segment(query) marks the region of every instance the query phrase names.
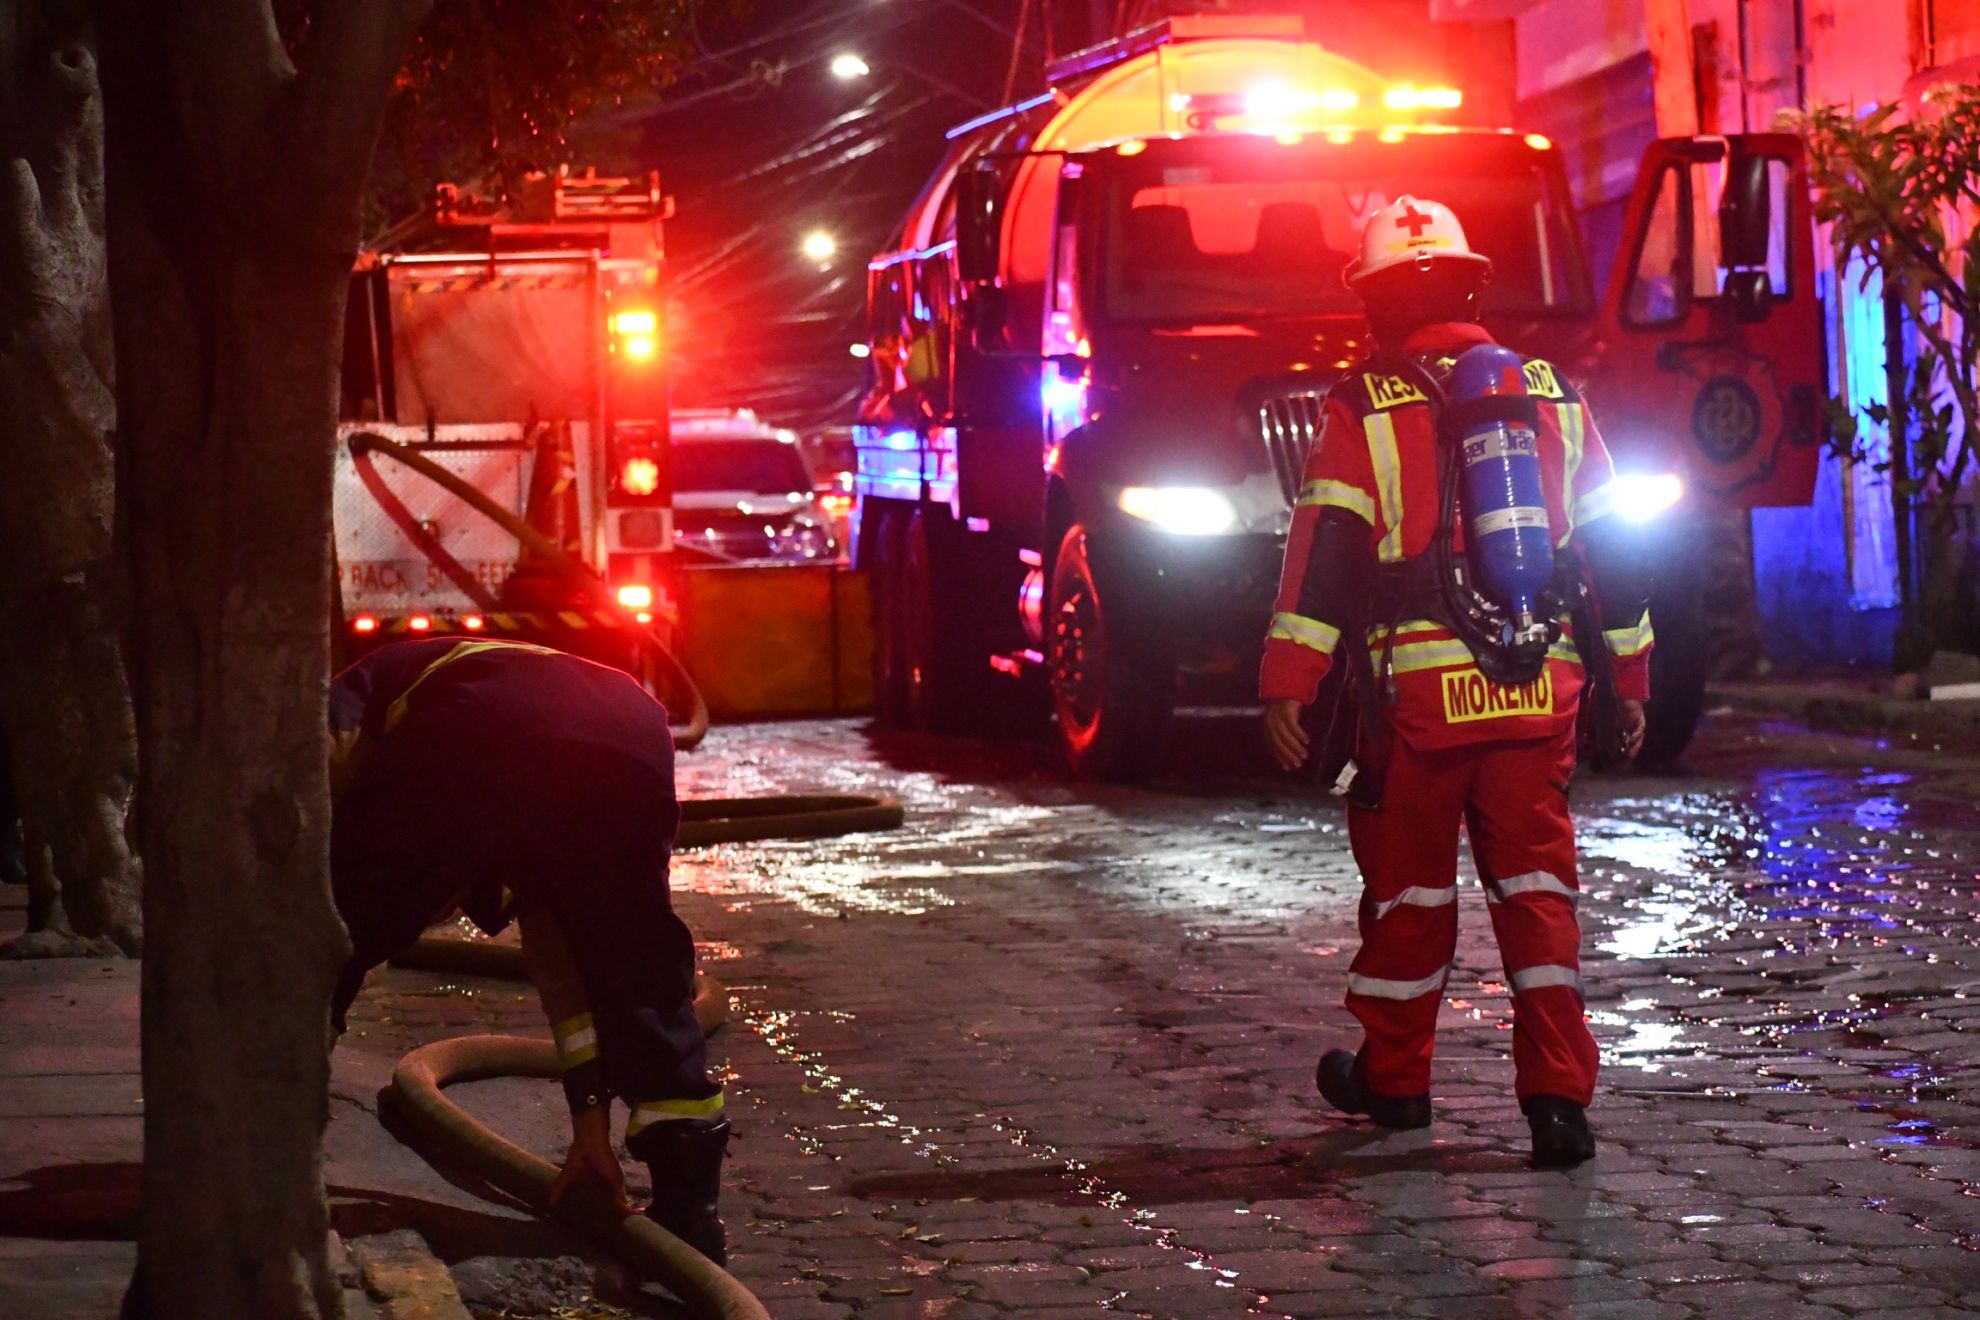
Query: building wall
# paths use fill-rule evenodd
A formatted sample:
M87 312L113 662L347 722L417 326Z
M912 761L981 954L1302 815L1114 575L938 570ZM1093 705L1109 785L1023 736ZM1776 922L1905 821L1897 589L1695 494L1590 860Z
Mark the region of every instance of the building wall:
M1687 0L1687 18L1693 28L1701 132L1768 131L1778 111L1814 100L1861 106L1899 98L1948 71L1980 79L1980 0ZM1642 147L1656 133L1643 119L1651 98L1647 0L1439 0L1440 16L1461 17L1469 10L1513 19L1517 57L1518 116L1523 126L1550 133L1567 152L1600 274L1616 244L1621 205ZM1755 595L1769 657L1795 667L1888 664L1896 616L1896 564L1892 554L1890 494L1872 468L1830 459L1824 465L1814 500L1807 508L1756 510L1751 519ZM1818 244L1832 390L1860 406L1883 397L1883 321L1875 290L1861 291L1854 276L1837 280L1825 243Z

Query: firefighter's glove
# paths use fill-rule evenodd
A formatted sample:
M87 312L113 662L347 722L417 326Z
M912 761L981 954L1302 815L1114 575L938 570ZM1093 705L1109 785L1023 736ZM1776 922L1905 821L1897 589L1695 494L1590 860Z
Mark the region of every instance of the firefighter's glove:
M1302 722L1303 704L1296 699L1286 698L1266 701L1263 714L1263 728L1268 749L1274 760L1286 771L1297 769L1306 762L1309 753L1310 737Z
M611 1143L608 1106L601 1105L573 1115L573 1138L562 1167L548 1190L547 1203L553 1208L574 1189L587 1188L605 1195L616 1212L625 1217L636 1212L627 1199L623 1171Z

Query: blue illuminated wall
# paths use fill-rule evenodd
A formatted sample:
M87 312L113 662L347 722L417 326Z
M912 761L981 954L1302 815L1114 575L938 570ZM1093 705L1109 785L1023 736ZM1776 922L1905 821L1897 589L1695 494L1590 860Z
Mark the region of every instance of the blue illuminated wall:
M1793 669L1888 667L1898 620L1890 579L1888 499L1866 474L1859 474L1846 502L1845 487L1852 479L1842 463L1832 458L1823 461L1812 506L1804 508L1758 509L1751 516L1756 599L1767 655L1778 666ZM1844 315L1836 316L1836 277L1826 271L1817 278L1829 326L1843 325L1843 344L1831 345L1830 387L1858 407L1882 399L1884 347L1877 289L1846 292Z

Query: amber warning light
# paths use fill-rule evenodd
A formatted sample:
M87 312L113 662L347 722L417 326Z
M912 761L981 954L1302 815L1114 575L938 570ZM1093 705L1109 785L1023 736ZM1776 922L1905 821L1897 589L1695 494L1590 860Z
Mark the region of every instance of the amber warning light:
M629 310L617 313L609 319L617 351L622 352L627 358L638 361L650 360L657 352L658 317L652 310Z
M654 459L646 457L633 457L624 462L620 475L620 488L627 494L637 496L650 496L658 490L660 475L659 465Z

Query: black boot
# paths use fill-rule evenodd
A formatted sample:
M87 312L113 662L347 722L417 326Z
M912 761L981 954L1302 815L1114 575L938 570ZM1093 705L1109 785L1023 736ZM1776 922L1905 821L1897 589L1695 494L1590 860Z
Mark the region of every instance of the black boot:
M711 1122L676 1120L653 1123L628 1142L629 1153L649 1166L653 1198L645 1214L717 1265L726 1265L726 1233L718 1212L721 1167L731 1128L726 1120Z
M1398 1129L1420 1129L1429 1126L1431 1119L1430 1097L1427 1093L1404 1097L1387 1096L1370 1090L1365 1083L1359 1055L1343 1049L1333 1049L1324 1054L1316 1069L1316 1084L1322 1097L1337 1110L1352 1115L1364 1115L1380 1126Z
M1528 1118L1532 1136L1532 1155L1535 1166L1546 1168L1565 1168L1577 1165L1593 1157L1596 1150L1596 1141L1582 1105L1562 1097L1542 1094L1529 1096L1521 1101L1521 1109Z

